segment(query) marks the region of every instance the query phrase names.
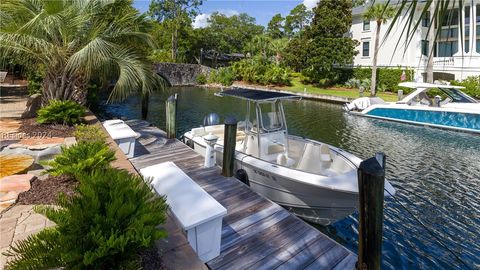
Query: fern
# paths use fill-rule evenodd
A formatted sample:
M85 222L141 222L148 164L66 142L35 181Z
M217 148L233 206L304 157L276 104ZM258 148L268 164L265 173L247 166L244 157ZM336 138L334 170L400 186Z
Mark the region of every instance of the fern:
M78 144L68 147L61 147L61 154L57 155L54 160L45 164L52 167L48 169L45 172L55 176L66 174L67 175L74 176L78 173L83 172L91 172L97 169L102 169L108 167L111 161L115 160L115 155L114 151L110 149L106 143L98 141L96 142L79 142Z
M85 115L86 111L83 106L73 101L67 100L68 101L51 100L47 106L38 110L37 122L41 124L63 124L70 125L77 124L81 122L81 118Z
M23 240L16 242L17 243L4 253L5 256L8 256L14 259L7 264L7 269L17 270L16 269L22 270L35 269L47 269L58 268L64 264L59 253L61 249L58 230L50 228L42 231L35 235L32 235Z
M58 207L43 206L34 208L37 212L43 214L58 225L53 229L48 229L17 244L4 254L14 259L7 264L7 269L46 269L62 267L69 269L139 269L139 263L138 251L153 245L156 240L166 236L166 232L157 226L165 222L167 206L163 198L155 195L140 177L130 174L123 170L108 168L104 170L95 171L91 174L83 173L77 174L79 184L76 195L72 197L61 196Z

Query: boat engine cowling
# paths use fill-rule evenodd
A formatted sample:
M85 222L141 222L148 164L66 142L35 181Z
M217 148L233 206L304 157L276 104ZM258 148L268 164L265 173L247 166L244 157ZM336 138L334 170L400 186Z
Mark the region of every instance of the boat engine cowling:
M203 121L203 125L205 126L209 126L216 125L220 124L220 118L218 114L214 113L210 113L204 117Z

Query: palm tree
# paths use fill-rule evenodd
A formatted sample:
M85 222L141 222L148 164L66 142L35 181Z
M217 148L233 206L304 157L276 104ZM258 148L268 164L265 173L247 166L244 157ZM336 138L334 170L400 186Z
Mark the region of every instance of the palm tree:
M371 96L376 96L376 83L377 63L377 59L379 47L379 42L381 25L387 22L388 19L394 16L395 12L395 9L385 4L376 4L371 6L370 6L364 14L364 19L368 20L372 20L376 21L376 28L374 50L373 61L372 66L371 89Z
M157 89L163 89L164 85L160 76L154 73L150 64L146 59L146 51L154 44L146 31L148 23L144 16L139 16L129 0L84 0L80 1L62 0L4 0L0 5L0 56L8 55L19 61L27 59L38 66L44 66L46 71L42 86L43 104L53 99L64 100L74 100L84 104L86 95L85 87L92 77L115 82L108 101L122 101L133 93L140 93L142 97L147 98L151 92Z

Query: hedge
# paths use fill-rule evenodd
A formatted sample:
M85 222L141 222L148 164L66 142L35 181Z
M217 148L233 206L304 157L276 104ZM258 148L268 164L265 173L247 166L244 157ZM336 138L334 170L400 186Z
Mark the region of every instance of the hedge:
M414 71L412 70L397 68L377 68L377 85L384 85L386 90L393 92L397 92L399 88L398 85L401 81L400 79L404 70L406 74L406 81L412 81L414 77ZM345 82L352 78L355 78L360 80L367 79L371 79L371 75L372 71L371 68L366 68L357 67L350 69L342 69L339 84L345 84Z

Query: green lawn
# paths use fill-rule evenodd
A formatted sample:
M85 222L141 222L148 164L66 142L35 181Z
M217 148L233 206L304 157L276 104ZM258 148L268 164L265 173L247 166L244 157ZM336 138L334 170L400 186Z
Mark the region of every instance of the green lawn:
M312 85L308 85L302 84L298 78L292 78L292 86L279 87L280 89L294 92L304 92L305 87L307 93L323 95L338 96L342 97L355 98L359 98L359 89L330 88L326 88L328 89L316 87ZM386 101L397 101L397 96L395 93L385 92L380 92L376 95ZM370 91L366 91L363 96L368 96Z

